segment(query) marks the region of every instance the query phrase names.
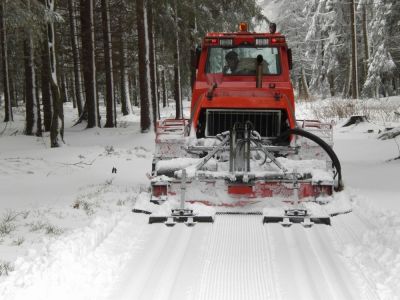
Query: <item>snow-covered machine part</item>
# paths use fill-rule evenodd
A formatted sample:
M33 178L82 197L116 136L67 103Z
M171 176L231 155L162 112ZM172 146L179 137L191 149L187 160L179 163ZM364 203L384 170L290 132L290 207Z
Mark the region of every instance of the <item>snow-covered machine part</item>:
M242 31L230 33L208 33L203 41L202 47L197 49L196 80L193 87L190 119L166 119L158 121L156 131L156 151L153 159L150 202L159 206L151 208L149 223L165 223L171 226L177 223L192 225L198 222L213 222L219 213L255 213L260 215L260 223L280 222L284 225L298 222L309 228L314 223L330 224L330 213L325 212L325 206L336 192L343 188L340 162L333 150L332 124L313 120L296 120L294 96L289 74L292 62L291 53L283 36L277 32L263 33L248 32L243 26ZM137 206L136 211L143 211Z
M198 222L213 222L213 215L200 215L194 212L193 209L189 209L185 207L186 197L186 187L187 189L186 180L186 169L182 169L182 174L180 180L180 203L179 208L171 208L171 214L158 216L150 216L149 221L150 224L155 223L164 223L168 226L173 226L177 223L184 223L189 226L193 226Z

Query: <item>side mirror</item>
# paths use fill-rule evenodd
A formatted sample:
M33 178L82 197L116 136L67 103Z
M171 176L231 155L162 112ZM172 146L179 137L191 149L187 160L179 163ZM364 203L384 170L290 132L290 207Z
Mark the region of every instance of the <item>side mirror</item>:
M289 70L292 70L293 66L292 54L292 50L289 48L288 47L287 52L288 60Z

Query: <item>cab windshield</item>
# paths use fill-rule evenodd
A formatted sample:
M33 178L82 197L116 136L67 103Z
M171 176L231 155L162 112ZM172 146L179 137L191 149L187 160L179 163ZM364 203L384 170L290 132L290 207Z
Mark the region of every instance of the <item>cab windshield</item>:
M206 67L206 73L211 74L222 73L226 75L256 75L256 59L258 55L262 55L263 59L263 75L279 75L281 71L280 68L279 48L275 47L252 48L248 47L233 47L235 48L209 47Z

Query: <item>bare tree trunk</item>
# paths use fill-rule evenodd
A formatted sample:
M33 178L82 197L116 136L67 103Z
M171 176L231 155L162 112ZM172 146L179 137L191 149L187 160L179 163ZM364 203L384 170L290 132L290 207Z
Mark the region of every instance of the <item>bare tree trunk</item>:
M112 43L110 26L109 5L108 0L101 0L102 10L103 33L104 49L105 68L106 78L106 111L107 109L106 118L106 122L105 127L116 127L115 118L114 104L115 100L114 97L113 74L112 51Z
M393 79L393 83L394 87L395 95L399 95L400 87L400 75L399 73L399 77L394 77Z
M304 95L304 99L306 100L310 100L310 93L306 77L306 75L303 67L301 70L301 79Z
M396 95L400 95L400 73L399 73L397 78L396 81L397 82L396 89Z
M74 87L75 85L74 91L79 117L83 113L82 108L82 99L81 78L81 74L79 56L78 41L76 29L76 19L75 8L74 3L75 5L75 0L68 0L69 20L70 26L71 44L73 57L74 73Z
M25 69L25 94L26 100L25 104L26 110L26 116L25 135L34 135L34 127L36 123L36 116L37 112L36 110L37 100L35 96L35 88L33 52L33 45L32 34L29 28L26 33L26 37L24 43Z
M54 26L53 22L49 19L47 28L48 48L48 53L50 70L51 88L53 99L53 110L51 126L50 133L50 140L52 148L60 146L58 138L59 134L63 141L64 129L64 123L63 104L61 100L60 90L57 79L57 64L55 50L55 39ZM46 0L46 6L49 11L54 12L54 0ZM59 119L61 122L61 128L59 128Z
M0 28L1 50L2 54L3 78L3 87L5 103L5 115L4 122L13 121L13 116L10 92L9 76L8 67L7 43L7 38L5 20L4 21L5 4L3 0L0 4Z
M60 78L61 82L61 98L63 103L65 103L69 101L67 86L66 79L66 71L64 67L64 57L62 54L58 57L60 57L60 63L59 67L61 72Z
M132 95L133 103L134 106L138 106L137 91L136 73L134 70L137 69L134 67L132 72L130 73L129 80L129 87L131 92L129 93Z
M351 0L350 4L351 6L351 29L352 51L352 98L354 99L358 99L359 97L358 78L357 49L357 44L356 27L355 6L355 1Z
M94 35L94 24L93 15L94 9L93 4L93 0L80 0L81 7L80 7L82 48L82 65L83 69L86 100L86 106L88 114L88 121L87 128L92 128L100 125L98 113L98 103L96 95L96 73L95 58Z
M42 127L42 123L41 110L39 92L39 81L38 76L35 76L34 80L35 80L35 91L36 107L36 130L35 135L41 137L43 132ZM34 72L37 73L37 70Z
M43 108L43 118L44 128L45 132L50 131L51 126L52 112L52 105L50 89L50 67L49 62L50 60L48 46L47 35L42 47L42 59L41 82L42 100Z
M146 31L145 26L146 16L146 12L143 0L136 0L137 20L138 42L138 52L139 74L140 96L140 105L141 117L140 124L142 132L149 132L152 123L150 117L149 93L148 86L148 69L147 64L148 50L146 44Z
M178 7L177 0L174 0L174 18L175 26L174 31L175 29L175 42L174 65L174 95L176 106L176 117L177 119L182 118L182 100L180 80L180 63L179 40L179 36L178 13Z
M74 75L73 73L69 73L68 79L67 82L68 90L72 91L71 92L70 96L71 94L73 104L73 108L76 109L77 107L76 96L75 92Z
M352 83L352 76L353 72L352 69L353 69L352 62L352 56L349 56L349 65L347 81L344 88L344 95L342 95L346 98L350 96L350 91Z
M136 71L134 71L130 74L132 74L131 81L132 89L131 87L133 100L133 105L137 107L139 106L138 99L138 91L137 76ZM136 70L136 68L133 69Z
M304 99L304 94L302 84L302 80L301 76L295 81L297 81L298 97L300 99Z
M161 71L158 71L160 67L156 66L156 71L157 75L156 78L157 78L156 82L157 90L156 88L157 96L157 103L158 115L158 119L161 119L161 111L160 107L161 95L162 91L161 90Z
M127 52L126 37L124 33L122 31L123 26L120 24L121 35L120 44L120 89L121 109L122 113L124 116L129 114L132 113L132 109L130 101L128 77L127 68Z
M167 105L167 95L166 84L166 80L165 69L162 70L162 76L161 74L162 80L162 95L163 103L163 107L166 107Z
M147 17L148 15L147 21L149 48L149 58L150 80L151 99L153 118L153 125L156 129L156 124L158 117L158 98L156 92L156 65L155 50L154 41L153 18L153 0L147 0Z
M334 74L330 73L328 76L328 80L330 89L330 94L333 98L335 95L335 78Z
M15 81L11 75L10 76L10 72L8 72L9 74L9 84L10 102L12 107L16 107L18 106L18 102L17 101L18 97L15 85Z
M369 44L368 40L367 23L367 16L366 7L367 6L363 5L362 12L362 29L363 33L364 51L364 79L366 80L367 76L368 78L369 60Z
M190 78L191 88L193 89L196 78L196 68L194 67L196 63L196 51L195 46L196 48L195 42L196 44L195 35L196 30L197 32L196 15L196 8L197 10L196 4L196 0L192 0L192 8L190 12L190 55L191 69Z

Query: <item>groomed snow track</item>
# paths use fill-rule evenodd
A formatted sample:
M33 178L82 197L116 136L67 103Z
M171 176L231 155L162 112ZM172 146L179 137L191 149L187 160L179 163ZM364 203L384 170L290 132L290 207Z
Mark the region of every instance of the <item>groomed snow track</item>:
M359 268L341 254L346 238L354 238L351 228L351 224L357 216L353 215L341 216L335 219L333 226L317 225L311 228L304 228L298 223L287 229L278 224L262 225L262 215L218 215L213 224L199 224L193 227L188 227L183 224L177 224L173 229L162 224L152 225L146 228L147 234L142 236L141 245L134 248L129 262L120 277L121 279L110 295L109 299L332 299L380 299L371 280L365 276Z
M363 215L352 213L333 218L332 226L316 225L307 229L296 223L289 228L283 227L279 224L262 224L262 215L217 215L214 224L198 224L192 227L181 224L170 227L160 224L148 224L148 215L138 214L127 214L101 234L92 248L83 248L87 241L85 237L76 238L74 243L69 238L55 248L64 252L46 252L43 256L26 261L20 271L16 271L0 289L8 299L117 299L199 299L239 299L316 299L368 299L397 299L390 294L397 288L389 286L384 297L379 293L379 286L362 267L345 255L346 246L350 242L361 240L363 231L374 225L365 221ZM376 265L375 270L385 269Z

